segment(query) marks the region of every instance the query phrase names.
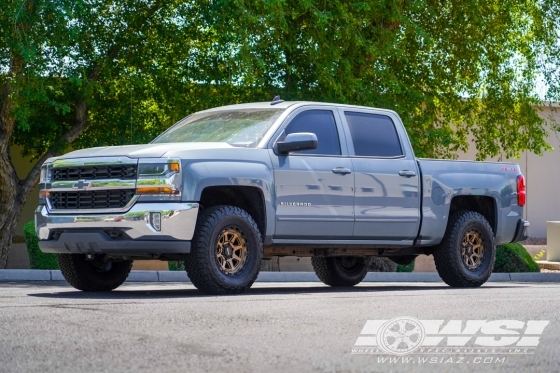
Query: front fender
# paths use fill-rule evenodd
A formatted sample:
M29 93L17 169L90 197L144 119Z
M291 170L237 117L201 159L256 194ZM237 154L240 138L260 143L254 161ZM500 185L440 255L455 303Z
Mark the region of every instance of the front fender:
M253 161L236 161L220 160L196 161L191 160L183 162L183 166L184 174L183 179L183 201L199 202L201 198L202 193L205 188L215 186L244 186L255 187L260 189L264 198L266 218L266 237L272 237L275 227L275 210L273 202L274 196L273 177L273 173L270 165L265 162Z

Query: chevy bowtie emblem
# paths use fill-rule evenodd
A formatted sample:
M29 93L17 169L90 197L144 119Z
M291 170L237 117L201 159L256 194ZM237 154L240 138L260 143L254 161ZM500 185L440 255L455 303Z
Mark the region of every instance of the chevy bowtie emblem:
M84 180L79 180L78 182L73 185L73 188L80 189L86 189L90 184L90 183L82 181Z

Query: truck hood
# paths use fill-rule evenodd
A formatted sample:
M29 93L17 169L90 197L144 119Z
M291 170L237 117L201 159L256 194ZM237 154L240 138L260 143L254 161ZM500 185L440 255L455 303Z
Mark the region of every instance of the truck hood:
M168 152L191 150L230 149L234 147L226 143L218 142L214 143L210 142L204 143L168 143L148 144L90 148L73 151L62 156L50 160L77 158L102 157L114 157L125 156L131 158L157 158L162 157Z

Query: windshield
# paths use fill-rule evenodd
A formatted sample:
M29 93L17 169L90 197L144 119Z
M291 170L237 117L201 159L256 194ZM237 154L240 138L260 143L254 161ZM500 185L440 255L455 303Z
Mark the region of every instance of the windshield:
M153 141L151 143L199 142L225 142L233 146L246 147L255 147L275 121L285 109L237 109L235 110L224 110L201 113L196 113L184 119L173 126Z

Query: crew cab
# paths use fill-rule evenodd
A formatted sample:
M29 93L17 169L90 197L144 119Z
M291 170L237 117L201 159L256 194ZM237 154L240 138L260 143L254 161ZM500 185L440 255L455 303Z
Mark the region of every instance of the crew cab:
M318 277L329 286L352 286L364 280L371 256L386 256L398 263L410 263L419 255L433 255L439 275L448 284L455 287L473 287L482 285L491 275L497 244L525 239L529 223L522 218L525 201L525 181L518 165L509 163L416 159L402 121L394 111L367 107L313 102L286 102L276 99L271 102L231 105L198 112L183 119L148 144L84 149L46 160L42 168L40 186L40 203L34 215L42 252L57 253L62 274L73 287L86 291L110 291L121 285L129 274L133 260L152 259L184 261L189 278L198 289L209 294L231 294L246 291L258 276L261 260L277 256L309 256Z

